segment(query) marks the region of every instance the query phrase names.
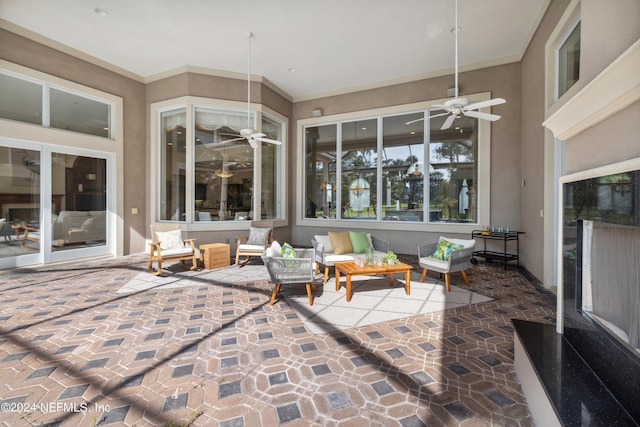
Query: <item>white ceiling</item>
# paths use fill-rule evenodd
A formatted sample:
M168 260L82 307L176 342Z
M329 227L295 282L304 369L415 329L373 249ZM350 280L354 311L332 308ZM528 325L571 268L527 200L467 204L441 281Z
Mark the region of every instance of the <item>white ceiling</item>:
M294 100L301 100L329 94L340 93L452 72L454 64L454 0L100 0L0 0L1 26L23 33L27 31L52 40L58 49L62 45L116 67L122 72L143 82L151 81L186 67L212 69L221 74L238 73L246 75L248 58L248 32L254 32L251 50L251 74L266 78ZM520 59L550 0L459 0L459 58L461 70L515 61ZM95 14L96 7L106 10L106 17Z

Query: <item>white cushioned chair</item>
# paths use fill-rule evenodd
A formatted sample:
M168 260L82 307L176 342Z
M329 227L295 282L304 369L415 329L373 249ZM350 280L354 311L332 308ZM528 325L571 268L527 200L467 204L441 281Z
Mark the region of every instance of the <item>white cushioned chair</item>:
M274 226L272 221L252 221L251 224L249 234L248 236L237 236L235 264L239 264L241 267L247 264L251 257L260 257L272 242L273 236L273 230Z
M196 270L198 265L195 244L195 239L182 239L180 225L173 223L163 223L159 224L150 224L152 240L150 247L150 254L148 266L149 270L153 271L153 261L157 262L157 270L153 273L158 276L162 271L162 262L167 261L181 261L184 265L186 260L191 260L191 270Z
M471 285L466 271L469 267L473 254L475 244L475 240L469 240L440 237L439 242L418 246L418 263L423 269L420 279L421 284L423 282L428 270L439 272L445 276L446 292L450 291L450 273L455 272L461 272L467 286ZM448 255L443 257L444 259L437 258L433 256L443 240L455 245ZM462 247L458 249L454 247Z

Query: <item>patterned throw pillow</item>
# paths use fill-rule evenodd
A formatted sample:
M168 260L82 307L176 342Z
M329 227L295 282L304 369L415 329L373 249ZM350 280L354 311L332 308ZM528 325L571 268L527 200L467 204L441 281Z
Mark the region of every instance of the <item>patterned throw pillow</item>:
M161 249L169 250L172 249L180 249L185 247L181 234L181 230L171 230L173 231L161 232L156 232L156 235L160 244Z
M284 258L296 258L296 253L293 247L289 244L285 242L282 246L281 249L281 256ZM284 263L286 266L293 267L297 266L299 264L295 261L285 261Z
M436 249L432 255L433 258L439 259L447 261L449 260L451 252L455 250L463 249L464 247L463 245L455 244L444 239L440 239L440 241Z

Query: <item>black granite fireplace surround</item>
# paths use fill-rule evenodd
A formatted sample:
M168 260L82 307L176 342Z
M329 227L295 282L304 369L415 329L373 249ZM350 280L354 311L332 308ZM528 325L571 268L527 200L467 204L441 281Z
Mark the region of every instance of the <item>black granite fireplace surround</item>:
M612 270L610 276L630 278L629 287L598 283L598 276L590 277L591 287L606 287L606 292L623 292L622 296L610 298L619 305L635 307L635 320L638 315L640 293L638 244L636 240L640 234L640 170L626 172L569 182L563 184L563 295L562 308L563 334L556 333L555 326L514 320L516 333L561 424L567 426L640 426L640 353L613 333L611 329L583 309L583 277L594 270L583 271L583 261L594 259L591 253L584 253L583 239L591 239L596 233L582 237L585 226L603 229L621 227L615 232L625 234L624 239L620 239L620 248L614 247L611 254L604 254L615 259L615 252L631 246L634 252L630 262L619 263L611 262L603 268ZM602 247L596 256L603 257ZM616 269L629 269L621 272Z

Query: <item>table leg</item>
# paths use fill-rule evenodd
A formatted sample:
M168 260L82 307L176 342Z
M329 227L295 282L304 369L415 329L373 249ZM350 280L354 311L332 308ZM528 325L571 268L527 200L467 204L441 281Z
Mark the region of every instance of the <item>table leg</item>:
M392 286L393 286L394 280L394 273L389 273L389 285Z
M410 295L410 270L407 270L405 274L405 279L406 283L405 286L405 290L407 295Z
M346 301L349 302L350 302L351 298L351 275L347 273L346 276Z
M335 290L338 291L339 291L340 285L339 280L340 282L340 273L339 269L336 268L335 271Z

